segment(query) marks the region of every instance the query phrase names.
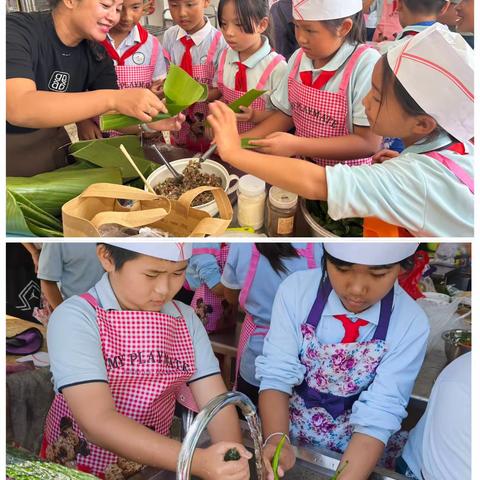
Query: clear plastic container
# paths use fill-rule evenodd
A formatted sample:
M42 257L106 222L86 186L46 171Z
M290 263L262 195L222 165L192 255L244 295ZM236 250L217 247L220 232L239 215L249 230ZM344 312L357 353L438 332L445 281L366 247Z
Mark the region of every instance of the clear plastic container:
M298 195L279 188L274 186L269 190L269 198L267 208L267 235L271 237L292 236L294 232L294 228L295 216L297 208L298 199Z
M238 211L237 215L239 225L243 227L251 227L255 230L259 230L264 225L264 215L266 195L265 189L266 185L264 181L251 175L244 175L239 179L238 194Z

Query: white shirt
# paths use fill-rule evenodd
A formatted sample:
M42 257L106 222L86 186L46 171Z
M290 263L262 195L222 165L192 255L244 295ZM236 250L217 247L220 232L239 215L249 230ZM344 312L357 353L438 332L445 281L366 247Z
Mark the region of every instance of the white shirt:
M256 88L258 83L265 71L273 60L278 54L272 50L271 46L267 37L262 36L263 43L259 50L254 53L242 63L247 66L247 91ZM270 75L263 89L269 91L261 97L267 102L267 109L274 108L270 101L271 96L279 86L283 77L287 74L287 64L283 59L274 69ZM238 67L236 63L240 61L238 52L228 47L226 56L223 77L223 82L225 86L231 89L235 89L235 78L238 71ZM218 69L213 80L213 87L218 87Z
M377 164L351 167L339 164L334 167L326 167L326 173L328 189L328 213L335 220L354 217L376 217L388 223L404 227L414 236L469 237L473 235L474 215L474 197L466 186L459 181L456 176L438 161L422 153L434 150L450 143L449 137L443 134L431 142L407 147L399 157ZM461 166L469 175L473 176L474 155L473 145L467 144L467 155L461 155L445 149L440 152Z
M426 411L414 429L410 432L408 440L402 455L405 461L416 477L431 480L471 479L471 353L467 353L455 360L442 371L433 388Z
M152 80L154 81L166 76L166 63L162 51L162 46L158 40L153 35L149 33L146 42L138 48L134 55L128 57L124 63L127 66L149 66L151 62L154 42L158 42L158 53ZM107 40L109 41L120 57L130 48L140 42L140 36L137 25L135 26L117 48L115 48L114 39L107 33ZM115 67L118 63L113 59Z
M369 127L369 124L362 101L369 91L371 87L371 80L374 66L380 57L379 53L375 50L371 48L359 58L353 71L347 88L348 106L348 127L351 134L353 131L353 125L365 126ZM337 70L337 72L328 82L323 88L324 91L333 92L338 92L342 79L347 60L354 51L355 46L345 41L333 58L321 69L315 69L312 61L304 54L301 59L300 66L295 79L301 83L300 72L309 71L313 71L313 81L315 81L322 71L328 71ZM278 87L275 92L271 97L273 105L286 114L292 116L292 111L288 96L288 83L289 75L293 68L297 57L301 50L300 48L290 58L288 64L288 74L284 75Z

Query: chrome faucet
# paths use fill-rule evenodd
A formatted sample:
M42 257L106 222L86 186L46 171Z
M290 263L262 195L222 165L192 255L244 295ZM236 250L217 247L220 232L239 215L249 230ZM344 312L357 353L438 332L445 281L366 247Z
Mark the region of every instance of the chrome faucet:
M263 480L263 471L262 446L263 442L260 423L255 407L249 398L245 395L239 392L228 392L217 396L213 399L200 411L190 427L184 439L178 458L176 480L190 480L191 465L195 449L202 433L214 416L225 407L232 404L238 406L241 410L248 424L254 445L255 451L255 460L258 480Z

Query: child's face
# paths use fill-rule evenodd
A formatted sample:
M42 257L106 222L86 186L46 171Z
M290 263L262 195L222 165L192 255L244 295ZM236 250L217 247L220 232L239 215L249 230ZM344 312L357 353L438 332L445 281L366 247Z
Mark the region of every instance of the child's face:
M128 34L140 20L143 14L143 0L124 0L121 14L119 23L112 29L112 32L119 33Z
M337 266L327 259L327 272L333 289L337 294L345 308L349 311L356 314L360 313L384 298L393 286L400 272L401 268L399 264L391 266L373 267L365 265L355 264L351 266Z
M173 262L144 255L140 255L134 259L127 262L117 271L113 262L106 252L99 245L97 252L102 265L109 275L111 286L122 309L129 310L159 312L167 302L171 300L181 288L185 280L185 273L188 261Z
M367 118L373 132L379 136L400 138L406 140L410 144L417 140L425 137L433 131L436 127L435 121L427 115L419 115L413 116L406 113L397 99L393 91L393 85L388 85L385 87L382 83L384 67L381 58L375 66L373 72L371 89L363 101ZM384 98L382 103L382 94Z
M223 9L220 27L226 41L231 48L239 53L247 51L257 45L259 41L259 35L265 32L265 31L268 26L268 18L264 18L260 23L255 25L254 32L256 33L247 33L243 30L237 15L234 2L231 1L226 3Z
M306 21L294 20L295 30L295 35L299 46L303 48L307 57L314 61L326 62L332 57L342 45L346 36L352 27L352 21L347 18L334 34L320 21Z
M81 38L98 42L105 40L107 34L119 21L123 0L74 0L73 5L72 12L75 32L73 34L77 33Z
M449 3L447 7L447 8L442 9L441 14L437 16L437 21L448 26L449 27L456 27L457 20L456 5L453 3Z
M192 34L201 29L204 25L204 10L210 4L210 0L170 0L168 1L170 12L175 23L188 33Z
M456 12L458 17L457 22L457 31L459 32L474 33L474 0L462 0L456 7Z

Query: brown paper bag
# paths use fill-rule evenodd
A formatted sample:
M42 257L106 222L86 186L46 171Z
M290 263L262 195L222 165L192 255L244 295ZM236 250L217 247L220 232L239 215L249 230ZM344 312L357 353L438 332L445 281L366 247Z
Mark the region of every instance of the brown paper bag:
M112 223L132 228L146 226L159 229L175 237L190 237L221 236L231 223L233 212L231 204L224 190L219 187L199 187L186 192L177 200L170 200L162 196L155 195L137 188L105 183L98 183L90 186L81 194L63 205L62 210L64 237L100 237L98 228L102 225ZM200 194L207 191L211 191L217 204L220 218L212 218L207 212L191 207L193 200ZM131 200L135 202L131 208L125 208L117 201L120 199Z

